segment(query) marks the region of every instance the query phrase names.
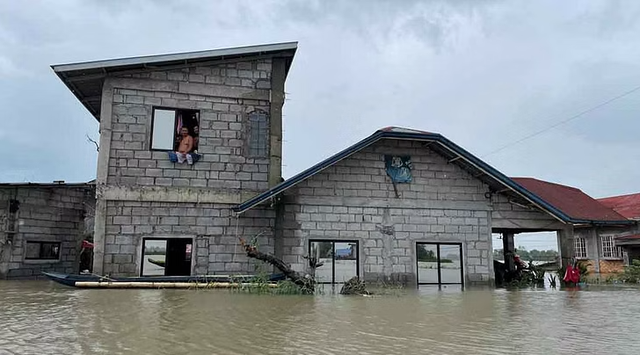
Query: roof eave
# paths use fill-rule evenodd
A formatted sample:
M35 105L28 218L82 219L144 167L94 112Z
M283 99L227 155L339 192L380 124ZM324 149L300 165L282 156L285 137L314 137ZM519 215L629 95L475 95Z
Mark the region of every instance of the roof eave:
M175 62L188 63L191 61L199 61L209 58L219 58L240 56L247 55L256 55L283 51L281 52L292 51L291 56L293 57L297 48L297 42L284 42L280 43L262 45L227 48L201 51L166 54L131 57L124 58L103 60L51 65L52 69L56 72L66 72L114 68L141 65L159 64Z

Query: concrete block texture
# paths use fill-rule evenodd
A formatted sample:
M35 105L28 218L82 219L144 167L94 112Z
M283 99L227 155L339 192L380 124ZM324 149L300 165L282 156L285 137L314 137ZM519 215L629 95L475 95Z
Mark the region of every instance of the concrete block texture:
M112 80L111 105L113 133L109 150L107 185L132 186L207 187L212 180L221 188L239 189L259 191L269 187L270 158L266 155L260 159L249 157L248 148L251 132L247 114L257 110L270 113L269 93L271 76L271 59L256 59L256 60L205 66L196 66L166 71L151 71L151 75L133 79L127 75L120 77L115 73ZM202 156L201 160L192 166L171 163L166 152L151 151L151 138L153 123L153 111L156 106L179 109L194 109L199 111L200 123L200 137L198 151ZM229 171L229 164L236 166L229 174L202 177L179 173L186 172L196 173L200 165L208 170L219 172ZM264 141L269 142L271 133L268 121ZM239 186L238 180L253 183ZM169 176L175 171L179 172L177 176Z
M191 238L193 242L193 263L192 274L211 274L228 272L237 273L255 273L258 268L271 273L272 269L261 262L248 259L240 245L240 237L250 242L255 236L261 252L274 253L275 210L263 208L257 208L243 214L237 218L231 214L232 204L158 202L107 201L107 233L105 239L104 270L110 270L111 275L136 275L140 273L141 265L144 261L142 254L142 245L144 238ZM129 233L132 227L134 233ZM127 229L126 235L122 229Z
M0 227L0 279L9 278L27 278L40 277L42 272L54 272L71 273L78 272L81 240L93 233L93 214L95 206L95 188L90 185L74 187L65 185L55 186L33 186L0 187L0 206L8 206L11 199L19 202L19 209L10 215L8 208L0 208ZM59 258L55 260L37 260L32 258L39 253L31 242L48 242L59 243ZM14 228L9 228L9 218L14 220ZM7 239L12 239L12 243L5 243Z
M300 272L307 269L305 256L309 253L309 242L315 240L349 240L358 242L359 256L359 273L366 280L379 280L416 284L419 271L416 256L416 243L454 243L462 246L462 266L466 282L489 282L493 279L489 250L491 246L490 218L491 202L484 196L489 187L458 167L447 163L446 159L418 143L385 140L377 143L326 169L286 192L283 202L283 223L279 225L278 236L283 238L283 246L298 244L298 248L283 248L285 258ZM394 187L386 175L384 164L384 154L399 155L410 155L413 162L413 182L397 185L399 197L395 196ZM377 192L377 197L361 191Z

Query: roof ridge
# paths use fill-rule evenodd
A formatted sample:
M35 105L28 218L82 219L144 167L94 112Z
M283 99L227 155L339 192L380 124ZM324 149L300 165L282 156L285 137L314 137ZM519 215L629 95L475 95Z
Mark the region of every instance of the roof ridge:
M538 178L528 177L512 177L510 178L514 180L517 182L518 179L523 179L534 180L539 182L557 186L569 189L571 189L584 193L581 189L576 187L548 181L539 179ZM596 199L585 193L586 195L595 200L597 200Z
M640 196L640 192L636 192L638 193L633 193L627 194L610 196L606 197L597 198L596 200L600 201L604 200L620 198L627 197L636 196Z

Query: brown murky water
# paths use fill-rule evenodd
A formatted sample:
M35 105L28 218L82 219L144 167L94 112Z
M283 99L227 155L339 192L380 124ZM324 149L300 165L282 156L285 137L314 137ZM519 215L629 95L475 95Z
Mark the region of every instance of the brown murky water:
M332 295L310 297L237 294L222 290L79 290L57 285L47 281L16 282L0 281L0 354L325 354L637 354L640 343L636 332L640 327L640 291L631 289L579 291L527 291L477 290L437 292L432 289L369 298Z

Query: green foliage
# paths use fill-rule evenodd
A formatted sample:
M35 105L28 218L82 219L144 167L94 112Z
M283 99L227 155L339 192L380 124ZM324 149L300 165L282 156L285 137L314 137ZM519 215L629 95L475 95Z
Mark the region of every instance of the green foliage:
M301 288L290 280L282 280L275 283L269 280L269 274L261 272L254 277L252 277L249 283L245 279L231 277L231 282L238 283L239 286L230 289L234 292L237 292L255 294L275 294L282 295L305 294Z
M529 251L524 248L517 248L516 252L522 260L550 261L554 261L559 255L557 251L553 250L540 250L534 249ZM504 256L503 249L495 249L493 252L494 259L498 260L502 260Z
M437 256L435 252L436 251L426 249L424 245L422 245L417 248L417 258L419 262L438 262ZM441 258L439 263L450 263L454 262L451 259Z
M508 283L507 286L520 288L527 287L543 287L545 279L545 272L542 268L536 267L530 260L528 268L521 271L517 278Z
M625 267L624 272L620 275L619 279L626 283L636 283L640 282L640 260L634 259L631 265Z

